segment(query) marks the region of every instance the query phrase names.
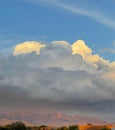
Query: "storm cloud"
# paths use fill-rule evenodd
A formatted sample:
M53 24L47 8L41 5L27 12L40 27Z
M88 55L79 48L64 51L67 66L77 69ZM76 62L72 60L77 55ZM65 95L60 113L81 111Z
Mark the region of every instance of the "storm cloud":
M0 103L1 107L6 109L6 106L10 108L19 110L25 108L23 109L27 108L38 109L39 112L62 111L73 113L77 112L86 114L89 113L95 113L95 115L99 115L102 113L108 116L108 114L115 116L115 82L115 62L110 62L104 59L97 54L93 54L93 51L86 45L84 41L79 40L72 45L65 41L55 41L51 43L41 43L35 42L32 44L28 41L29 42L19 44L15 48L11 55L6 58L4 58L1 54L0 59ZM40 45L38 52L36 49L37 43L39 47ZM21 52L18 48L18 53L17 51L17 47L20 48L21 44ZM34 49L31 49L31 44ZM24 46L29 46L29 51L27 47Z

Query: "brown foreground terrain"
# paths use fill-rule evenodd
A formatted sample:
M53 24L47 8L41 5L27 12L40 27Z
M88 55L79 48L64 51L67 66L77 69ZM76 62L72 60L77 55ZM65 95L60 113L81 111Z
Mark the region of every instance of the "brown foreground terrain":
M0 130L111 130L115 127L111 125L94 125L90 124L82 125L78 125L62 126L58 127L52 126L40 125L42 126L35 126L26 122L11 122L8 120L2 120L4 121L0 121Z
M80 125L79 128L79 130L102 130L104 128L112 129L112 125L105 125L107 126L99 125Z

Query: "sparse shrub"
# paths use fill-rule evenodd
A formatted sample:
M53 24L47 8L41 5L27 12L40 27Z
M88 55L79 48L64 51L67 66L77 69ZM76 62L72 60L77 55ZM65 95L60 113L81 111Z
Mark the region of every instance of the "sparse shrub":
M71 125L73 126L69 126L69 130L79 130L79 126L77 125Z
M110 128L106 127L105 127L100 130L112 130Z
M26 127L24 123L20 122L16 122L14 124L13 122L10 126L11 128L11 130L26 130Z
M92 124L91 123L87 123L88 126L92 126Z
M68 127L64 126L60 127L60 130L68 130Z
M30 129L32 130L39 130L39 127L37 126L35 126Z

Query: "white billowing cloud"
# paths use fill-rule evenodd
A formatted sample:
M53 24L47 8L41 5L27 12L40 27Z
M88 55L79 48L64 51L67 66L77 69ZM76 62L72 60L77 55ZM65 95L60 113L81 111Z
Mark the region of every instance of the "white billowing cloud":
M66 41L54 41L49 44L45 44L39 42L33 41L26 42L16 45L13 54L15 55L19 55L26 54L30 53L35 52L40 55L41 58L38 60L40 60L39 65L41 65L46 68L49 67L59 67L64 69L65 70L78 70L78 68L82 70L85 69L89 70L90 71L101 66L101 64L108 65L111 65L112 63L110 64L109 61L105 60L97 54L93 54L93 52L91 48L89 48L83 40L77 40L77 41L72 44L72 45L70 44ZM86 68L88 68L88 66L90 66L90 70ZM74 64L70 64L73 62L74 60ZM29 63L30 65L32 64L30 63ZM80 68L78 67L81 66ZM82 59L83 57L83 61ZM53 61L53 65L52 63ZM83 62L85 63L82 63ZM92 66L92 69L91 68Z
M79 40L75 42L74 42L72 46L71 45L72 49L72 53L73 55L78 54L80 54L85 61L91 63L103 62L104 64L108 64L108 62L109 61L105 60L97 54L92 54L92 52L93 52L91 48L89 48L83 40Z
M114 63L109 63L109 61L104 59L97 54L93 54L93 52L91 48L89 48L83 40L77 40L77 41L72 44L72 45L70 44L66 41L54 41L49 44L42 43L34 41L25 42L20 44L16 45L13 53L15 55L19 55L26 54L30 53L35 52L38 54L40 54L40 58L39 59L40 61L38 66L41 65L46 68L49 67L59 67L64 69L65 70L78 70L78 67L80 70L84 70L85 69L91 72L92 70L99 68L103 65L108 66L115 66ZM73 62L74 60L74 64L70 64ZM90 69L88 69L89 67L87 66L90 66ZM32 64L30 63L29 63L30 65ZM34 64L33 62L32 65ZM83 61L82 59L83 57ZM79 67L80 65L80 69ZM91 68L92 66L92 69Z
M73 53L71 54L78 54L82 55L83 58L85 58L85 55L88 55L92 53L92 50L87 46L83 40L80 40L76 41L74 44L73 42L72 49Z
M40 42L30 41L28 41L17 45L16 46L13 53L14 55L25 54L33 52L36 52L38 55L40 53L40 49L45 46L45 45Z
M90 72L94 71L96 68L93 66L89 64L91 63L85 63L85 60L82 59L82 55L78 54L76 55L72 55L72 50L71 46L68 42L64 41L53 41L52 43L48 44L43 48L41 49L40 56L40 60L41 66L45 68L54 67L62 68L64 70L74 71L75 70L86 70ZM88 67L89 66L91 67ZM88 69L89 68L91 69Z
M115 106L115 66L115 62L110 63L110 62L105 60L99 56L94 60L95 54L92 53L92 49L87 46L83 40L79 40L71 45L65 41L57 41L47 44L43 43L44 47L41 48L39 55L35 53L39 51L39 47L34 53L32 50L31 54L26 47L26 54L21 52L18 56L12 55L5 59L5 62L0 61L0 65L2 69L0 73L0 89L1 91L5 85L5 90L12 88L17 90L17 88L26 91L23 93L28 93L27 97L18 98L21 96L14 98L8 98L5 102L11 102L15 104L15 102L23 102L26 106L25 102L29 102L31 108L31 105L35 106L39 101L39 107L43 107L42 104L43 100L47 104L53 109L57 106L62 110L66 109L68 111L77 111L77 110L81 112L87 110L94 112L99 114L99 113L103 112L104 114L112 112L115 113L113 109ZM16 96L15 92L15 90L12 94ZM53 102L55 105L50 104ZM4 105L4 102L0 102ZM105 107L106 109L101 110ZM107 107L112 106L114 107ZM8 95L11 96L13 95Z
M76 70L80 67L78 66L82 66L80 68L88 66L84 63L85 64L81 63L85 61L82 60L82 57L80 55L72 56L72 52L70 44L66 43L68 42L61 41L57 42L59 41L54 41L56 42L53 42L49 44L48 44L43 48L41 49L40 56L40 62L38 62L42 64L40 65L45 68L54 67L62 68L64 70ZM73 60L74 62L72 65Z

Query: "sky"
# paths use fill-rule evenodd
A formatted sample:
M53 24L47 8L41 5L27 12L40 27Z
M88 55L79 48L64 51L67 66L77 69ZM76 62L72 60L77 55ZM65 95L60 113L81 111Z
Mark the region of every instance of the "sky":
M26 109L31 109L35 111L38 111L42 113L61 112L72 114L83 114L89 116L97 117L104 120L115 120L115 48L115 7L115 0L71 0L19 0L1 0L0 7L0 102L1 112L6 111L22 111Z

